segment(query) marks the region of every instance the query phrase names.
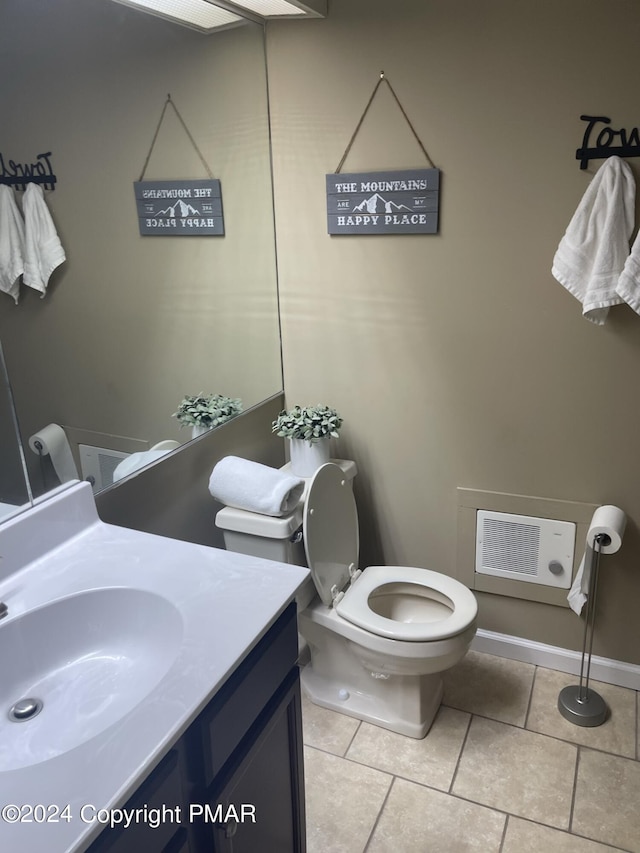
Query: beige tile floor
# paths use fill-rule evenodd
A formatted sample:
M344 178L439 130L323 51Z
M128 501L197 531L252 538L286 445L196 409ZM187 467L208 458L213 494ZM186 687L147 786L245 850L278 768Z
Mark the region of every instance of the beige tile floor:
M559 689L577 680L571 675L471 651L463 661L446 675L444 702L427 737L419 742L303 701L308 853L600 853L615 851L640 853L640 743L638 737L638 698L635 691L595 682L591 685L604 697L611 711L608 721L598 728L580 728L565 721L556 710Z

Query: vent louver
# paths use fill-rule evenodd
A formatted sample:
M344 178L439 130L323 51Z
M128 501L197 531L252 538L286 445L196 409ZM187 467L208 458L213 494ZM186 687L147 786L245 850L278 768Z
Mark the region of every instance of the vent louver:
M483 525L483 542L482 563L484 567L491 569L512 571L534 575L538 574L538 562L540 538L540 530L539 526L489 518L485 518Z
M576 525L570 522L478 510L476 530L476 573L558 587L569 588L571 580L574 554Z

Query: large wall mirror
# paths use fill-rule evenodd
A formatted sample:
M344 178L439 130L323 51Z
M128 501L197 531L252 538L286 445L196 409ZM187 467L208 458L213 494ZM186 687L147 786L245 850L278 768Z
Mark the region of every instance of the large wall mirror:
M0 146L6 174L9 161L30 164L47 151L58 183L44 196L68 259L52 274L45 298L22 284L19 303L0 292L0 336L11 381L33 493L37 496L58 484L47 463L28 447L28 438L50 423L62 426L82 477L79 447L106 450L108 457L143 452L165 440L184 442L192 437L172 416L185 394L214 393L240 399L245 410L282 390L264 34L263 27L250 21L206 36L108 0L4 0L0 14L0 104L3 123ZM140 236L133 185L140 177L168 93L215 178L220 178L225 227L224 237ZM173 110L168 109L144 174L146 180L206 179L202 161ZM14 191L19 208L23 192Z
M1 345L0 346L0 438L2 451L0 455L0 522L13 516L23 508L30 505L31 499L30 485L27 479L13 401Z

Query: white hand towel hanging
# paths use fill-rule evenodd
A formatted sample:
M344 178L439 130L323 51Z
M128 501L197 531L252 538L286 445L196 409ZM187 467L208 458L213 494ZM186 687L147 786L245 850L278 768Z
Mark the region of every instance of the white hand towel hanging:
M640 314L640 230L633 244L630 255L628 257L616 288L617 294L635 311Z
M25 231L23 220L16 203L13 189L4 184L0 186L0 291L4 292L13 298L17 305L20 285L19 279L24 271L24 253Z
M597 325L604 325L610 306L623 303L623 299L615 290L629 253L629 244L634 222L635 182L629 164L613 155L600 168L589 185L560 243L553 261L552 275L583 304L583 316Z
M54 224L46 204L42 189L39 185L28 183L23 198L23 208L25 223L25 257L23 283L41 292L41 298L44 297L51 273L67 258L58 237Z

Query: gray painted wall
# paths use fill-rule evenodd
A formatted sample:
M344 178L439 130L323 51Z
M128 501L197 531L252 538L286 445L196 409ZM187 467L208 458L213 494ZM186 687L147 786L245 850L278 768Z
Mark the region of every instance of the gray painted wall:
M618 503L630 516L624 546L603 568L595 646L597 654L640 664L637 606L640 599L640 542L639 427L640 317L626 306L615 307L601 329L582 319L579 303L551 276L551 263L559 241L600 161L583 172L574 156L584 134L583 112L610 116L617 128L639 125L637 47L640 40L640 5L623 0L335 0L326 20L275 22L267 27L286 403L325 402L336 407L345 420L337 453L358 463L356 491L362 523L362 562L422 566L457 575L457 487L599 504ZM325 174L335 169L383 68L433 162L442 170L438 235L331 237L326 234ZM426 161L392 97L381 87L344 165L344 172L416 168ZM564 608L484 593L480 595L480 627L568 648L582 648L582 620ZM640 159L628 161L639 177Z

